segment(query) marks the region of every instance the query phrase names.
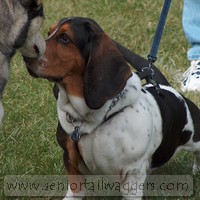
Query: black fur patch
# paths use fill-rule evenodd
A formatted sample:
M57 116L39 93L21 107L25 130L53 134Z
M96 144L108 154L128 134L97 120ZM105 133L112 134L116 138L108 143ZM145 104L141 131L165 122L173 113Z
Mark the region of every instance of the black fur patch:
M43 6L42 4L38 6L35 2L34 0L30 5L30 7L28 9L28 20L21 30L21 31L15 42L13 46L14 49L17 49L21 47L25 42L27 38L28 31L32 20L37 17L41 17L44 18L43 10Z
M37 7L36 3L33 2L29 10L28 11L28 16L29 20L33 19L37 17L39 17L39 16L44 18L43 5L42 4L38 6Z
M174 94L168 91L164 90L162 90L164 97L160 97L156 90L152 87L147 89L154 97L156 100L159 106L161 112L162 120L162 128L163 130L162 141L160 145L155 152L152 157L152 161L151 166L153 168L158 167L166 163L174 154L177 148L178 147L188 142L191 136L192 132L190 131L183 131L184 126L187 122L187 118L185 105L183 101L175 96Z

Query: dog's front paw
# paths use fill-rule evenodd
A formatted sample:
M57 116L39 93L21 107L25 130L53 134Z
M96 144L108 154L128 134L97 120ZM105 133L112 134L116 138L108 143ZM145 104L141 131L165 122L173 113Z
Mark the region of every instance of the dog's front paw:
M67 193L63 200L80 200L84 199L85 193L85 191L80 191L77 193L71 192L73 191L69 188L71 187L68 187Z

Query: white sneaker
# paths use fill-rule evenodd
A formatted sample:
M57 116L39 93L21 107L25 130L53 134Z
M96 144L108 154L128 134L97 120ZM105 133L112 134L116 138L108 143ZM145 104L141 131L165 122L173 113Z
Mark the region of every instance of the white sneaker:
M191 65L188 69L183 75L183 80L181 88L183 92L190 91L199 91L200 93L200 60L193 60L195 61L191 61Z

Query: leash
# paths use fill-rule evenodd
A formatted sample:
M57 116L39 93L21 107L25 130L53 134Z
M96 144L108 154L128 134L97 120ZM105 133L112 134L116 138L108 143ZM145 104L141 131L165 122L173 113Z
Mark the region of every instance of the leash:
M157 59L158 48L161 40L162 35L166 21L170 6L171 2L171 0L165 0L163 6L160 16L160 18L157 26L156 31L152 45L151 49L147 57L148 59L148 63L149 63L147 67L142 68L141 72L138 72L138 74L141 80L146 79L147 83L149 83L153 85L159 94L160 94L160 88L158 83L153 79L154 71L152 68L152 65Z

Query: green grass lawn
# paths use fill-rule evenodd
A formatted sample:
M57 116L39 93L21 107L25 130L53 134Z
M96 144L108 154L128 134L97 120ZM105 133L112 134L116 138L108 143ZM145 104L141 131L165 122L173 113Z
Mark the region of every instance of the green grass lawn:
M0 200L11 199L32 199L31 197L20 198L6 197L3 192L3 180L6 175L62 175L66 173L62 161L62 151L57 143L55 135L57 122L57 118L55 102L52 92L52 84L44 80L34 79L28 75L21 57L18 53L14 58L11 64L11 71L10 80L4 95L4 101L5 115L4 122L0 130L0 189ZM62 18L69 16L82 16L92 18L98 22L105 31L114 39L120 42L135 52L145 57L149 52L159 16L163 1L145 0L141 1L137 0L59 0L55 1L51 0L45 0L44 3L46 19L43 28L43 35L46 37L50 26ZM187 68L190 65L186 58L186 53L189 46L184 36L181 23L182 5L183 1L172 1L172 4L164 33L159 50L157 65L176 89L180 91L180 83L182 74ZM180 175L190 175L192 170L192 155L186 152L182 152L172 159L168 164L153 172L153 174ZM189 199L194 200L198 200L200 195L200 173L194 177L194 195L191 197L177 197L171 198L161 197L144 199L169 199L184 200ZM184 94L196 103L200 108L200 94L190 93ZM55 199L57 198L42 198L40 200ZM86 198L90 200L95 198ZM33 199L39 199L38 197Z

